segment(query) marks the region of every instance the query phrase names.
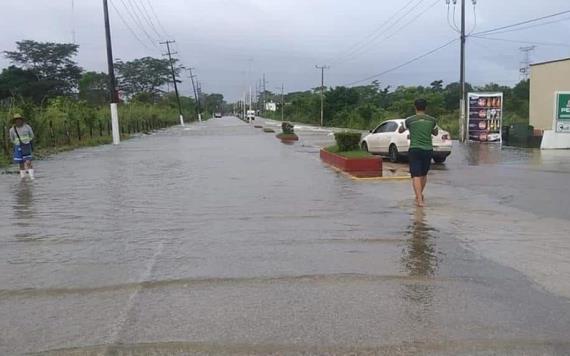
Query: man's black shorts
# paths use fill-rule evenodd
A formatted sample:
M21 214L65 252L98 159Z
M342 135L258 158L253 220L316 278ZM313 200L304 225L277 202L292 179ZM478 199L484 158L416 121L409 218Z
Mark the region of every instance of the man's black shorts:
M411 177L420 177L427 176L431 166L431 162L433 154L433 150L425 150L413 148L408 151L408 154Z

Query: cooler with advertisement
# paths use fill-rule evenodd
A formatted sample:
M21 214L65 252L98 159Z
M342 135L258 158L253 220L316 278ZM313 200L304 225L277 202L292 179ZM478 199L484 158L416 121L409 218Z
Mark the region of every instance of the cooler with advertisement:
M503 141L501 133L503 114L503 93L468 93L468 124L469 140L476 142L495 142L499 143Z
M570 133L570 92L556 92L555 122L554 120L555 127L555 131L559 133Z

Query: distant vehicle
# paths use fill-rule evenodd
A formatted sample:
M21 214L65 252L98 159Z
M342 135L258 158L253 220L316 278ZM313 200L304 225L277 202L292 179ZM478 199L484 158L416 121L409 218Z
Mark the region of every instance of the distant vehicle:
M255 110L247 110L247 119L248 121L252 121L255 120L256 113Z
M403 133L398 132L400 126L404 123L405 119L393 119L382 123L363 138L361 145L362 149L371 153L383 155L387 156L391 162L398 162L402 158L407 156L410 144L410 138L408 129ZM433 147L434 145L433 160L437 163L443 163L451 153L452 147L452 142L450 134L446 131L439 128L438 135L433 137Z
M220 112L216 112L214 115L215 118L222 118L222 113Z

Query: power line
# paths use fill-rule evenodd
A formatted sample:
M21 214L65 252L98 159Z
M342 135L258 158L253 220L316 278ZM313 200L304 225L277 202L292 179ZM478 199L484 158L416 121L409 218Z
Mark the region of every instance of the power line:
M362 46L366 46L369 42L374 40L384 28L391 24L394 19L403 11L407 8L413 3L418 0L409 0L403 7L399 9L391 16L371 33L372 34L366 35L364 39L354 44L332 62L335 64L347 57L351 55L354 51L358 51Z
M146 37L154 47L158 48L157 41L150 36L145 27L141 21L138 15L134 12L132 7L130 7L126 4L124 0L120 0L130 17L138 28L143 32Z
M132 28L122 15L114 3L113 0L110 1L111 5L120 19L121 21L137 41L144 47L148 50L153 51L153 49L151 48L143 41L141 39Z
M163 32L163 33L167 35L167 37L171 37L168 32L164 27L161 22L159 17L158 17L156 12L150 0L146 0L147 5L148 4L151 11L154 16L158 25L161 29Z
M142 2L141 2L139 7L139 2L136 0L128 0L129 4L135 3L134 4L135 6L142 18L157 36L157 38L159 42L162 37L162 36L156 29L156 28L153 23L151 18L150 18L148 13L144 7Z
M475 33L475 35L479 35L508 29L531 23L538 22L547 19L570 13L570 10L565 10L567 11L564 11L553 14L540 17L531 19L513 24L499 27L492 29L480 32Z
M532 25L518 28L508 29L501 31L493 32L488 34L484 33L482 34L485 35L494 35L508 33L521 31L545 26L570 20L570 17L561 19L545 22ZM478 35L477 32L476 35Z
M515 43L522 44L538 45L543 46L565 47L570 47L570 44L551 42L542 42L530 41L516 40L501 38L500 38L477 36L472 35L471 37L477 39L496 41Z
M371 44L377 40L383 33L378 33L369 41L371 42L366 43L358 49L349 54L345 60L347 60L358 55L364 54L369 47L370 43ZM392 27L397 25L420 6L425 0L421 0L413 6L405 13L401 16L394 22L391 25ZM381 43L384 41L395 36L400 31L414 22L421 17L422 13L421 15L415 17L407 24L400 28L392 34L384 37L375 43L377 44ZM441 0L437 0L436 3L432 4L430 8L434 6L434 5ZM339 65L339 62L334 63Z
M401 64L384 71L365 78L363 79L344 84L344 86L351 86L356 84L374 79L397 70L408 65L418 61L449 46L459 39L454 39L449 41L444 44L421 55L413 58Z

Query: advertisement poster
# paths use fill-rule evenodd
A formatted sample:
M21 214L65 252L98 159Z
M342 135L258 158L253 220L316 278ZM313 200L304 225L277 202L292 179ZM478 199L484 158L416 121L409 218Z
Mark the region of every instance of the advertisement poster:
M468 93L468 120L469 140L476 142L502 142L502 137L503 103L503 93Z
M570 92L557 92L556 95L556 105L555 118L556 132L565 133L570 133Z

